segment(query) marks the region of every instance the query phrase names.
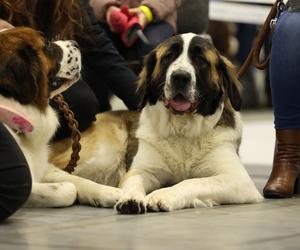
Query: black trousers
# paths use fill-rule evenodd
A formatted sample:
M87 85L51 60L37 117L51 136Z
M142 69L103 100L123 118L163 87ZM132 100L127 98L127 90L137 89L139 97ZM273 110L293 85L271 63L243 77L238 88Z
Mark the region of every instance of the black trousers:
M31 189L31 176L29 168L26 160L24 156L19 147L11 135L1 122L0 125L0 221L6 219L22 206L29 196Z

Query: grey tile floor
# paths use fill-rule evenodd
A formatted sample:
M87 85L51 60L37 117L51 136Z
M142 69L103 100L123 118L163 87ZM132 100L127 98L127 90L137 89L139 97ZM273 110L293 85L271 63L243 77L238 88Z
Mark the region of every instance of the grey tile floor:
M242 250L247 249L273 249L300 249L300 196L291 199L279 200L265 200L262 204L221 206L207 209L192 209L177 211L169 213L151 213L144 215L133 216L129 215L118 215L111 209L94 208L83 206L75 206L63 209L22 209L3 224L0 224L0 250L13 250L24 249L28 250L57 249L75 249L132 250L161 250L226 249ZM249 173L260 191L261 191L266 181L271 167L273 147L273 132L272 117L270 112L244 113L245 126L243 143L241 147L241 156Z

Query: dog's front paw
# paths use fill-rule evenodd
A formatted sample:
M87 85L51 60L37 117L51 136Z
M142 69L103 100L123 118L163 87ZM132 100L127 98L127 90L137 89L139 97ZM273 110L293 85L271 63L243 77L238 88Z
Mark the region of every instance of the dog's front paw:
M78 190L78 199L81 204L89 204L96 207L113 207L120 198L122 195L122 190L118 188L103 185L97 184L96 184L84 189Z
M184 201L179 199L176 193L172 192L171 188L165 188L154 191L146 196L147 210L151 212L167 212L172 211L178 209L184 208Z
M122 198L117 202L117 203L115 207L118 212L122 214L141 214L146 212L146 205L144 197L138 197L140 198L134 197L126 197Z

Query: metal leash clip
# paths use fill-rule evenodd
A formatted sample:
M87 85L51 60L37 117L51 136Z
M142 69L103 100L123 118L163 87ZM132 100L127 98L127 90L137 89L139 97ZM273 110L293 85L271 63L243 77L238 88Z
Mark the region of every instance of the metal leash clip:
M277 4L277 13L275 18L270 21L270 29L272 30L274 29L280 15L284 10L285 8L285 4L283 0L279 0Z

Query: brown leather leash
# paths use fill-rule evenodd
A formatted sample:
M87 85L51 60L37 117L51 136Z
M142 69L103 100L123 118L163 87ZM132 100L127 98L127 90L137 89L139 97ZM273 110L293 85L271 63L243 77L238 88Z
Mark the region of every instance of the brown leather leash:
M260 53L263 46L265 42L269 36L271 31L273 31L278 17L283 10L285 6L283 0L276 0L271 9L261 29L254 42L253 46L250 51L247 58L246 59L240 68L237 75L238 79L242 79L241 78L245 73L251 64L254 62L255 67L261 70L265 69L268 65L269 61L269 55L267 55L263 61L260 61Z
M63 112L64 116L64 118L68 121L68 125L71 131L71 137L73 142L72 145L72 151L70 159L67 166L66 166L64 170L69 173L72 173L77 165L77 163L80 158L79 153L81 149L81 145L80 142L81 136L80 132L78 128L78 123L74 116L74 114L70 109L68 105L64 100L63 96L61 94L57 94L59 95L54 96L52 100L56 103L58 104L58 106L59 110Z

